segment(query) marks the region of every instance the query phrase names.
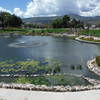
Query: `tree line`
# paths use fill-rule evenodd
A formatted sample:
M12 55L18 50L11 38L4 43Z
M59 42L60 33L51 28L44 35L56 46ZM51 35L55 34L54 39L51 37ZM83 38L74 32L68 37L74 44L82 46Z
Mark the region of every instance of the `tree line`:
M52 23L52 27L55 28L84 28L84 23L78 20L70 18L68 15L66 15L62 18L59 18L55 19Z
M84 23L78 20L70 18L68 15L63 16L62 18L58 18L56 19L52 22L52 26L49 24L47 26L50 26L49 25L53 28L84 28ZM13 14L11 14L7 12L0 12L0 27L3 29L9 27L20 27L23 23L22 19L19 17ZM42 27L42 28L47 27L45 26L47 25L41 25L41 26L37 24L37 27L36 24L31 24L27 25L26 23L26 26L39 28ZM25 24L24 25L25 27Z
M0 12L0 25L2 28L3 29L9 27L20 27L22 23L23 23L21 18L13 14L13 15L7 12Z

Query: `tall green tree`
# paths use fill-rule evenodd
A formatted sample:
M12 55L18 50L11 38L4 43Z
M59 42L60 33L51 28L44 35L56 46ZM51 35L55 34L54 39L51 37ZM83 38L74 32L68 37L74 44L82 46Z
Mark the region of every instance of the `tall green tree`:
M22 24L23 23L20 17L15 16L17 15L12 15L9 20L9 26L14 27L20 27Z
M2 29L3 29L9 25L8 19L9 20L11 16L11 14L7 12L6 12L0 12L0 20Z
M58 18L54 20L52 24L53 28L62 28L62 19Z
M7 27L18 27L22 25L22 23L23 23L21 18L15 15L11 15L10 13L6 12L0 12L0 21L2 29L3 29Z
M72 19L72 21L70 23L70 27L73 28L84 28L84 23L78 20L74 19Z
M65 28L69 27L70 19L71 18L67 15L65 15L62 19L63 22L62 23L63 28Z
M70 23L70 27L72 28L76 28L77 26L77 20L76 19L72 19L72 21Z

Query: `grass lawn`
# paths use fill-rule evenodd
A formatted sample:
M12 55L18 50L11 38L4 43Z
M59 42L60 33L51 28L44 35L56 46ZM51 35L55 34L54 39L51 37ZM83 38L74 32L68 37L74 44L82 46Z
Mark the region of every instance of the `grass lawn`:
M83 35L88 35L100 37L100 30L82 30L81 33Z
M25 28L27 29L23 28L9 28L2 30L1 28L0 32L1 34L12 33L14 32L19 34L26 35L48 35L48 33L63 33L68 32L68 29L64 28L52 29L54 28L46 29L29 29Z
M5 30L0 29L0 34L15 33L16 31L16 33L24 35L25 34L26 35L30 32L32 32L32 29L28 29L16 28L8 28L4 29Z

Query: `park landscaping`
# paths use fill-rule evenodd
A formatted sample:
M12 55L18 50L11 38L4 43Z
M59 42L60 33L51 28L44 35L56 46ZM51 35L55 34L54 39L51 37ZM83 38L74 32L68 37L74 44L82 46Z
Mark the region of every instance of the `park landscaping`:
M80 31L80 35L93 36L100 37L100 30L98 29L85 29Z
M80 39L93 42L100 42L99 38L97 39L96 39L92 37L81 37Z
M76 40L83 42L90 43L100 44L100 38L99 37L91 36L81 35L77 37L76 36Z
M64 28L60 28L56 29L51 28L47 29L49 28L45 29L37 29L23 28L7 28L5 29L1 30L3 29L0 30L0 35L15 34L13 33L20 35L26 35L39 36L39 35L42 36L47 36L51 34L51 35L53 34L57 34L61 33L59 34L68 32L68 29Z
M74 75L72 76L68 75L68 76L64 73L61 72L62 67L62 63L58 61L53 59L53 60L44 59L41 61L32 59L22 60L18 61L10 59L11 60L6 60L0 61L0 72L1 82L8 82L6 81L7 77L9 79L9 83L26 84L42 85L51 86L64 86L71 85L69 86L78 85L91 85L89 81L82 79L82 77L78 77ZM0 35L9 36L14 36L16 33L16 37L17 35L28 36L49 36L68 37L72 39L74 39L78 37L78 35L84 35L88 35L88 39L86 36L84 37L78 38L85 41L98 42L100 42L100 41L91 36L99 36L99 30L85 30L84 31L82 22L75 20L76 19L71 20L68 16L65 16L61 19L57 19L52 23L52 27L50 28L44 27L46 28L30 28L29 26L27 29L21 21L18 26L15 26L15 22L14 22L9 24L9 20L7 20L7 23L3 23L3 20L2 23L2 28L0 31ZM80 71L84 69L82 65L72 65L70 68L71 70L76 71ZM69 32L71 31L69 30L74 28L75 30L80 29L80 34L75 32ZM17 16L9 15L7 12L7 15L12 16L11 21L12 22L13 18L17 20L20 19L20 20L22 19L15 17ZM23 41L21 41L21 45L24 45L26 42L26 48L30 47L31 46L27 46L27 42ZM32 42L28 41L30 43L37 45L37 41L36 44L33 40ZM19 46L17 49L24 47L25 46ZM8 45L8 46L12 48L13 46L12 47ZM6 19L5 17L4 21ZM4 79L4 80L1 79L5 78ZM90 80L92 79L87 79ZM97 84L96 81L95 83ZM11 82L10 80L11 78Z

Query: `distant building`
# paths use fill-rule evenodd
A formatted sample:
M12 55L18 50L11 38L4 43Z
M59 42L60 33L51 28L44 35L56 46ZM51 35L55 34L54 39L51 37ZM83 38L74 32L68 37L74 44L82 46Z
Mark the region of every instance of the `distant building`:
M95 25L84 25L84 29L96 29L97 26Z
M91 29L97 28L96 27L96 25L91 25Z

